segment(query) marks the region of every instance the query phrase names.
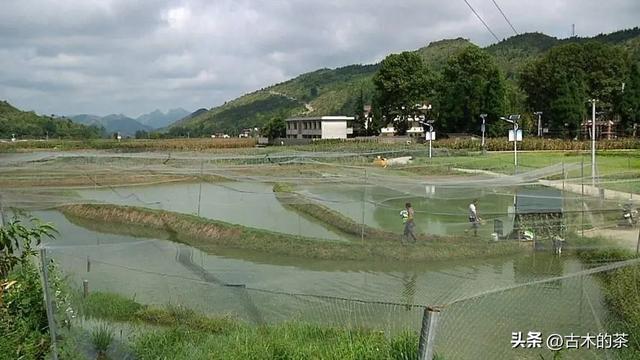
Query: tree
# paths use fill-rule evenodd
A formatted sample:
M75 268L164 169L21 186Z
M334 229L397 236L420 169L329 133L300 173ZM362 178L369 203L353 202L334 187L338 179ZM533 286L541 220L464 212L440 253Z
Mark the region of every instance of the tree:
M464 49L448 61L444 68L441 80L439 84L439 95L437 103L438 119L443 130L451 132L478 132L480 127L480 113L488 113L487 121L496 123L500 115L504 115L505 99L505 81L493 58L480 48L471 46Z
M582 44L568 44L555 47L550 50L541 58L525 67L520 78L520 85L527 95L527 103L530 111L542 111L553 133L566 135L567 131L575 131L565 128L565 122L570 127L578 126L584 118L587 98L598 98L600 110L607 112L611 115L619 111L621 98L621 84L624 80L628 70L628 53L620 47L601 43L590 42ZM580 121L576 121L576 115L567 113L567 109L572 108L578 111L578 106L576 102L580 102Z
M640 121L640 63L635 62L631 65L628 77L625 83L625 88L622 97L620 109L621 115L621 125L624 130L628 131L636 124Z
M381 109L381 105L379 104L379 100L378 96L374 96L372 100L372 107L371 112L372 118L370 123L367 129L367 135L372 136L379 135L380 129L384 127L387 122L387 118L383 114Z
M142 139L149 138L149 132L148 132L144 130L137 130L135 133L135 138L138 139Z
M363 135L365 132L365 120L366 122L364 108L365 105L364 92L362 88L360 88L360 93L355 103L354 114L354 118L355 118L353 126L354 132L358 135Z
M274 117L269 120L262 130L262 135L268 137L269 139L282 138L286 136L286 123L282 117Z
M382 62L378 71L374 76L373 81L376 91L375 100L376 106L382 117L388 121L399 115L406 123L406 116L410 114L414 106L427 100L433 93L432 83L433 78L432 73L418 54L413 52L403 52L399 54L392 54L386 57Z
M578 130L585 115L585 111L586 107L584 101L586 97L585 92L584 85L579 82L575 79L562 83L557 92L557 96L550 104L550 112L552 115L550 124L554 129L559 129L563 137L573 137L577 136Z

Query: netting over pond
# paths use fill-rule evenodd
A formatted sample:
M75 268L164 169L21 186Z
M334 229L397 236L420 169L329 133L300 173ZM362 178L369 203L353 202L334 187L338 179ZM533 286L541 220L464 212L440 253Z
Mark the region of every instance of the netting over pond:
M489 162L486 155L436 152L436 158L428 159L423 150L349 152L278 152L263 150L211 154L153 153L124 154L91 152L16 155L0 160L2 208L27 210L37 217L53 223L59 231L56 240L46 245L48 257L58 265L74 292L81 294L85 279L90 294L115 294L155 308L180 307L211 316L227 315L251 325L278 324L292 321L328 326L372 329L392 336L406 331L419 333L425 307L441 308L435 350L446 359L505 358L537 358L551 354L544 347L512 348L512 332L576 335L623 331L628 327L610 305L612 288L603 285L611 274L627 273L633 278L639 268L635 260L621 262L612 257L593 265L576 254L591 249L615 252L622 248L635 254L638 243L636 166L628 165L628 174L605 162L592 177L589 158L579 153L545 162L523 155L516 173L508 156ZM87 302L80 294L58 310L61 330L70 308L76 316L66 331L84 342L99 316L86 312ZM580 350L564 349L569 358L615 358L616 352L584 347ZM409 201L415 213L415 242L405 235L401 211ZM110 324L135 336L155 325L138 321ZM477 237L469 220L469 204L477 199ZM624 153L616 162L633 164ZM377 157L398 160L386 166Z
M338 277L334 271L314 269L314 265L281 271L306 277L304 285L291 290L294 282L266 280L272 277L281 279L287 275L274 273L271 264L247 263L234 268L233 259L205 259L189 247L144 240L134 244L118 244L94 246L49 246L47 253L69 277L68 282L74 289L81 289L86 280L88 294L81 296L81 290L71 300L61 302L57 310L60 332L65 336L75 336L80 342L86 341L89 333L118 305L111 303L114 294L125 299L132 299L153 309L166 309L180 315L184 311L194 311L202 316L227 317L258 326L288 323L292 322L350 329L372 329L393 337L404 332L419 333L425 306L439 306L440 314L436 336L436 352L445 358L465 359L484 358L537 358L553 354L543 342L541 347L528 348L514 347L512 340L513 333L540 332L545 339L554 334L583 337L593 335L593 346L567 351L566 358L585 359L599 359L608 354L616 358L627 351L626 346L618 351L596 347L595 334L623 334L626 328L624 322L608 311L600 284L602 277L621 271L630 271L633 276L640 275L638 260L588 266L566 259L537 255L484 265L505 275L511 271L514 278L510 281L503 277L496 281L485 271L475 275L464 272L477 271L478 263L460 264L454 267L428 267L412 270L398 270L382 274L384 270L369 269L369 284L361 289L359 296L334 288L330 296L318 282L337 284L361 276L342 271ZM128 334L123 341L133 341L148 330L150 324L134 317L129 320L133 324L111 323L113 331L124 328ZM165 247L163 256L175 250L174 259L158 255L160 251L143 250L155 260L133 261L133 255L147 247ZM253 279L250 284L243 283L237 271L241 267L247 273L266 272L263 279ZM626 344L637 342L637 334L625 334ZM384 293L369 294L367 289L383 286ZM95 304L102 294L111 294L107 301Z

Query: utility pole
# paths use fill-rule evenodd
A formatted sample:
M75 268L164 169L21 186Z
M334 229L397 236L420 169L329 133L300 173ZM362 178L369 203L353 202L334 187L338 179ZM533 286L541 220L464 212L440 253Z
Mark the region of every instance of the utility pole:
M513 123L514 139L514 160L515 172L517 173L518 162L517 161L517 136L518 126L517 122L514 121Z
M435 140L435 133L433 130L433 125L432 125L435 120L427 120L425 121L419 121L420 124L428 126L429 129L428 132L425 132L425 140L429 140L429 157L431 160L432 156L432 140Z
M518 122L520 119L520 115L516 114L512 115L508 115L510 116L508 118L502 117L499 118L513 125L513 132L514 152L514 174L517 174L518 163L517 160L517 149L518 131L519 127Z
M533 114L538 116L538 137L542 137L542 129L541 116L543 113L542 111L533 112L535 113Z
M0 227L6 226L7 222L5 215L3 203L2 194L0 194Z
M591 133L592 141L591 155L592 159L591 170L592 174L592 186L595 187L596 165L596 105L597 99L592 99L588 101L592 104L592 129Z
M43 284L43 292L46 309L49 331L51 339L51 356L53 360L58 360L56 330L55 317L53 309L53 300L50 293L48 274L48 264L46 252L46 248L42 247L40 250L40 259L42 268Z

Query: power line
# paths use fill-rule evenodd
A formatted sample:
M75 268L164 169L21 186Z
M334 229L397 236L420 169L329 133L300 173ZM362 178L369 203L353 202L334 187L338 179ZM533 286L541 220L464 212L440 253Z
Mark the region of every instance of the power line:
M519 34L512 24L503 11L500 7L495 0L492 0L493 3L502 15L506 21L509 25L516 35L520 35Z
M475 10L470 4L467 0L464 0L464 1L476 16L482 23L486 28L493 36L499 43L500 39L497 36L491 29L478 13Z

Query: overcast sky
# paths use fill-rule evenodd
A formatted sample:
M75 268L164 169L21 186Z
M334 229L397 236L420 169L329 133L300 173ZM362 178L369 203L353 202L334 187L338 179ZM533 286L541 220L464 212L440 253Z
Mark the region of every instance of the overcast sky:
M439 39L463 37L483 47L496 41L462 0L318 0L314 1L242 0L2 0L0 16L0 97L23 109L49 114L95 114L122 113L133 116L154 110L181 107L191 111L201 107L209 108L246 93L318 68L377 62L389 53L415 49ZM519 33L537 31L561 38L571 35L571 24L576 24L576 35L587 36L640 25L640 0L496 0ZM491 0L468 0L501 39L514 34Z

